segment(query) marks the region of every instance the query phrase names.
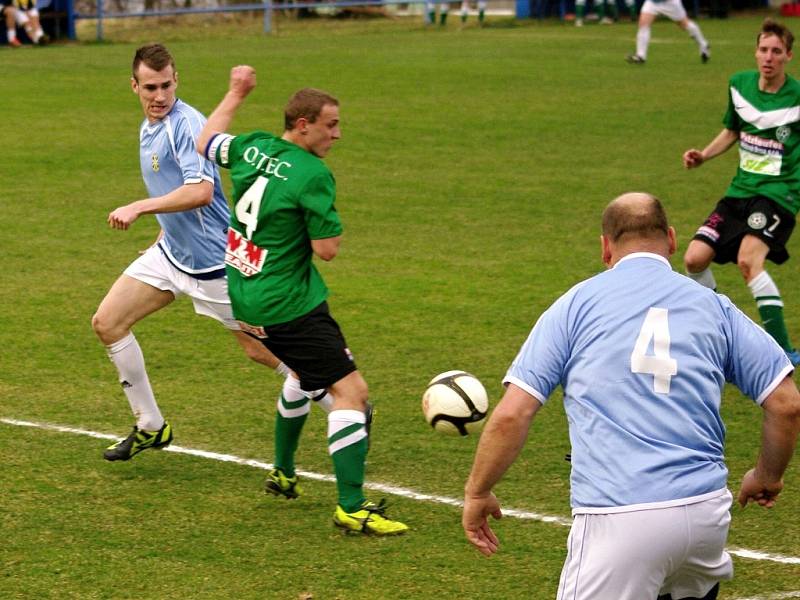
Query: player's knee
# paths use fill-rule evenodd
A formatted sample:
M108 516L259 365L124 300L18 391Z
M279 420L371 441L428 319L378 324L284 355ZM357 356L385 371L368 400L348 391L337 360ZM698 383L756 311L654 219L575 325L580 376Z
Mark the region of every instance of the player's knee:
M756 265L747 257L739 257L737 263L739 269L742 276L746 282L749 282L756 273Z
M698 273L706 269L710 262L704 257L698 254L688 250L684 256L684 266L687 272L692 273Z
M350 390L351 397L354 402L362 407L362 409L366 407L369 392L367 383L362 377L358 377L354 384Z
M118 329L112 319L98 311L93 315L91 320L92 328L97 336L104 344L108 345L116 341L122 337L117 330Z
M358 404L365 406L368 399L368 387L365 380L361 377L360 380L351 388L350 392L352 400Z

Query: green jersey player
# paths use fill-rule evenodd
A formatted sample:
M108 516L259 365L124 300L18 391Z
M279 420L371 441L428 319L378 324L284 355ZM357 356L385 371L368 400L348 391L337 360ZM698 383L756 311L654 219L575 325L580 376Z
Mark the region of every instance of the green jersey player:
M787 28L767 18L758 34L755 54L758 70L739 73L730 78L728 109L723 121L724 129L703 150L689 149L683 155L684 166L689 169L698 167L708 160L725 152L738 141L740 158L738 170L724 197L696 233L685 254L684 261L688 275L708 287L715 288L716 284L709 266L712 261L719 263L736 262L755 299L764 327L783 348L794 365L800 364L800 353L792 346L783 315L783 303L778 288L764 267L766 258L779 265L789 259L786 246L793 229L800 202L800 83L785 73L785 65L792 57L793 35Z
M333 409L328 416L328 442L337 480L338 500L333 523L346 530L381 535L401 534L407 530L406 524L386 518L384 504L367 501L363 494L364 468L368 446L367 385L357 368L339 327L328 311L326 286L313 263L314 255L327 262L337 255L343 230L335 206L335 181L322 160L340 135L338 100L323 92L308 88L295 92L285 110L285 131L280 137L260 131L234 137L225 133L240 105L256 85L255 70L246 65L232 68L228 92L208 120L197 142L198 151L232 173L234 202L225 260L233 311L243 330L259 340L297 374L302 390L327 389L333 396ZM299 496L293 456L309 409L309 399L299 395L291 398L281 397L276 418L276 467L269 473L266 486L269 493L290 498Z

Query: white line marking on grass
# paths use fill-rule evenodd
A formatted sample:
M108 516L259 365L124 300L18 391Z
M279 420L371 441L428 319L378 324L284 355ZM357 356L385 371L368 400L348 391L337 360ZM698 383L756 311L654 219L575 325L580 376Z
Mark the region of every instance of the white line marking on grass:
M411 489L386 484L366 482L365 487L369 489L419 501L462 507L464 502L458 498L420 493ZM244 465L263 470L273 469L272 464L250 459L246 459L231 455L171 445L160 451L171 452ZM87 436L99 439L114 440L123 439L118 436L81 429L45 423L39 423L6 418L0 418L0 422L12 425ZM772 554L741 548L729 548L728 553L746 559L769 561L787 564L800 564L800 558ZM567 527L571 526L571 519L510 508L503 508L504 516L555 524ZM335 483L335 477L331 475L299 470L298 474L308 479L319 481ZM800 597L800 592L787 592L795 595L783 595L739 600L777 600Z
M733 599L734 600L784 600L794 598L800 598L800 591L792 591L788 592L782 592L774 593L766 595L749 597L744 597Z

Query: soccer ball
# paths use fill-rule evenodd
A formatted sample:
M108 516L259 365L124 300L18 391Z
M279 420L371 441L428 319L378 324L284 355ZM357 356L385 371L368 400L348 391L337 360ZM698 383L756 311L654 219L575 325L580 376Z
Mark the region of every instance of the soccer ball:
M422 398L422 409L428 423L437 431L444 433L465 436L469 433L479 431L488 410L488 398L484 387L476 377L464 371L453 370L439 374L431 380Z

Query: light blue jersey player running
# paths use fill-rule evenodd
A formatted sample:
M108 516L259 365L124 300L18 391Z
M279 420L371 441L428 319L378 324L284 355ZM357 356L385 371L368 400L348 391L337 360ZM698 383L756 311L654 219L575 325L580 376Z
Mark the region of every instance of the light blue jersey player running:
M646 194L625 194L610 204L603 216L603 260L611 269L573 287L541 316L505 376L506 393L483 432L466 491L463 525L470 541L488 555L498 547L485 517L499 515L499 505L490 491L522 448L533 416L560 384L563 388L572 449L571 500L574 518L557 598L575 600L640 600L644 598L716 598L719 581L732 578L732 562L725 549L732 499L723 455L725 430L720 414L721 393L727 380L765 409L763 450L755 469L746 474L738 500L744 504L750 499L770 507L782 486L782 475L790 459L800 427L800 395L790 377L793 367L776 342L725 298L673 271L667 259L676 249L675 235L658 200Z
M176 98L177 74L172 56L163 45L151 44L137 49L133 64L132 88L139 98L146 118L140 130L140 159L142 175L150 197L117 208L108 215L108 223L115 229L127 229L143 214L155 214L162 229L160 239L124 271L105 296L92 320L94 331L105 346L109 357L119 372L119 380L137 422L129 436L104 451L106 460L127 460L144 449L164 447L171 442L173 435L156 402L146 371L142 351L131 329L134 324L185 294L191 298L196 312L218 320L233 333L250 358L286 374L289 370L261 344L241 331L232 314L224 268L224 260L229 214L216 166L197 154L195 142L206 119L192 107ZM285 385L299 387L296 379L288 377Z

